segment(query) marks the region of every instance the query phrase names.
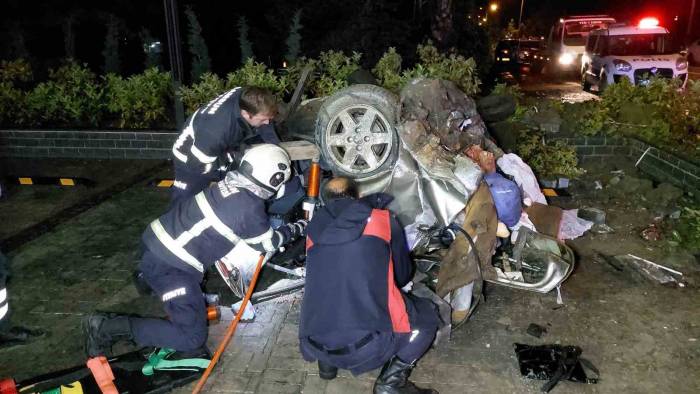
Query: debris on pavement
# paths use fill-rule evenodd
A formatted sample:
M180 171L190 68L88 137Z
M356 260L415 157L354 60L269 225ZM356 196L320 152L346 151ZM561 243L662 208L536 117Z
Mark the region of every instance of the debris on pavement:
M579 209L577 214L579 218L590 221L597 225L605 224L606 220L606 215L605 211L597 208L589 207Z
M640 274L641 276L650 281L664 285L676 285L683 288L685 284L676 279L671 273L681 276L684 275L680 272L669 268L631 254L622 255L614 256L615 263L609 262L612 266L620 271L618 268L630 267Z
M530 323L526 330L527 334L528 334L537 338L540 338L543 334L547 332L547 328L542 326L535 323Z
M648 241L658 241L662 239L662 231L656 223L653 223L641 231L640 236L644 239Z
M582 349L577 346L566 346L555 344L540 345L538 346L515 343L514 346L521 374L528 379L547 380L540 390L545 393L551 391L561 380L590 384L596 384L599 379L599 371L591 362L581 357ZM591 373L595 377L589 377L587 371Z

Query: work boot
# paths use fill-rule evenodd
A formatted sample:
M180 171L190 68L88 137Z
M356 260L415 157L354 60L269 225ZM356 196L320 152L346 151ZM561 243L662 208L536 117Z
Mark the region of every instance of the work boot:
M83 318L83 332L85 336L85 352L88 357L106 356L111 358L112 354L112 345L121 340L126 340L131 341L133 338L129 317L110 313L94 313Z
M405 363L397 357L395 357L385 364L380 374L375 382L373 389L373 394L439 394L435 389L423 389L418 387L407 379L414 365L413 363Z
M331 380L337 377L338 368L331 365L318 360L319 377L322 379L327 380Z

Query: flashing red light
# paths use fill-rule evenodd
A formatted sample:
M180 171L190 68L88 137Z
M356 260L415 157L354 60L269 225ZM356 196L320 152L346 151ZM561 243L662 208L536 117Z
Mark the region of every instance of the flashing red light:
M638 23L639 28L654 28L659 26L659 21L657 18L653 17L645 17L640 20L639 25Z

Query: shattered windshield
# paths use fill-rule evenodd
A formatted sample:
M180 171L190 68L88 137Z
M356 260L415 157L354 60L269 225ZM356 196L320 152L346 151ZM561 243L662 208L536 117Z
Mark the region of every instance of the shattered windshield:
M609 36L603 38L603 52L607 55L627 56L640 55L662 55L675 53L674 49L668 34L640 34L636 35L631 35Z

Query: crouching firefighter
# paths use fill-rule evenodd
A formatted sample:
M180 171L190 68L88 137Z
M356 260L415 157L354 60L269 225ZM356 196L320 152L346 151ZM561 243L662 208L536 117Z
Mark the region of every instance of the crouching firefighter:
M121 315L98 313L87 316L83 323L86 339L86 351L89 357L104 355L111 356L111 345L120 340L129 340L141 347L151 346L177 350L183 358L208 355L205 345L208 333L205 302L201 286L204 272L240 242L244 242L260 253L274 251L287 242L303 235L306 227L303 221L272 230L264 205L291 176L290 158L282 148L271 144L254 146L243 155L239 169L228 173L223 180L174 206L171 210L151 223L142 236L145 248L139 268L146 283L163 302L168 319L152 318L140 318Z
M315 213L308 227L307 238L306 281L299 326L300 348L303 357L308 361L318 360L320 376L325 379L334 379L339 368L349 370L356 375L384 366L374 385L374 394L413 393L436 393L435 389L420 389L407 379L416 362L431 346L440 322L436 307L430 301L403 293L400 289L409 283L412 277L412 265L402 228L396 219L385 207L393 198L384 194L374 194L358 200L358 186L349 178L335 178L327 183L323 191L326 205Z

